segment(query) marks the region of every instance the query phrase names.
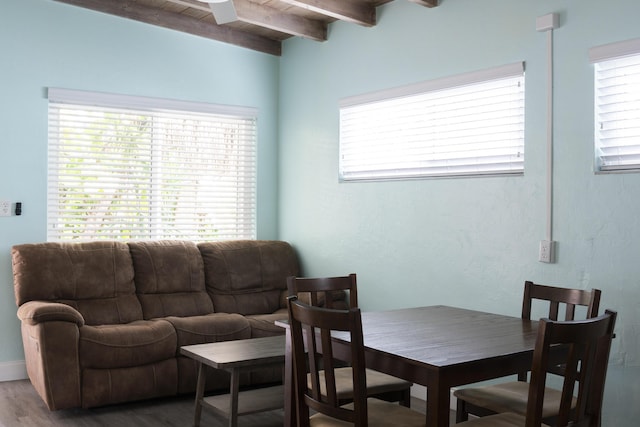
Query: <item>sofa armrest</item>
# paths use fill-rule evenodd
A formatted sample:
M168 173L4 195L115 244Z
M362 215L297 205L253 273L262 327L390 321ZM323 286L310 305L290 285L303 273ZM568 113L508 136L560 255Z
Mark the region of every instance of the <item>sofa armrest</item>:
M83 316L71 306L65 304L45 301L31 301L21 305L18 309L17 314L18 318L23 322L32 325L45 322L56 321L69 322L76 323L78 327L82 327L85 323Z
M81 390L79 351L79 341L80 329L84 324L84 318L72 307L64 304L41 301L29 301L20 306L17 314L21 321L21 330L27 371L30 381L49 409L54 410L80 407L82 403Z

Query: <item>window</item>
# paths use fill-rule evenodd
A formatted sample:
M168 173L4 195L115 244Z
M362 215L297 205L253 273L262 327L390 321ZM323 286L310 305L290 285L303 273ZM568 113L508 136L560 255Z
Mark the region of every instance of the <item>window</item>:
M524 62L505 66L344 99L340 104L340 147L339 174L342 181L403 179L424 177L511 174L522 174L524 166Z
M593 48L589 52L591 61L595 64L595 87L594 91L595 99L595 116L594 120L595 128L595 157L596 171L615 171L640 170L640 39L637 39Z
M197 241L256 238L256 111L252 109L55 89L49 89L48 217L47 222L48 240L140 239L181 239Z

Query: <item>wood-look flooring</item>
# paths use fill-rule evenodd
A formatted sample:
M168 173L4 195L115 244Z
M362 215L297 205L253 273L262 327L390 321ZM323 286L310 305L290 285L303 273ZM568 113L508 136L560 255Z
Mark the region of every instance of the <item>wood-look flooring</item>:
M89 409L80 409L49 411L28 380L0 382L0 427L189 427L193 425L193 416L194 404L192 396L174 397ZM282 427L284 418L282 409L263 413L241 416L238 420L238 427ZM223 427L227 425L225 421L205 409L202 413L200 425L204 427ZM424 412L426 405L423 400L412 398L412 408ZM452 414L452 424L456 417Z
M0 427L7 427L143 427L188 427L193 425L194 403L192 396L166 398L88 409L77 409L54 411L49 411L28 380L0 382ZM239 417L239 427L281 427L283 423L283 410ZM200 425L204 427L222 427L228 424L223 419L216 416L209 411L203 410Z

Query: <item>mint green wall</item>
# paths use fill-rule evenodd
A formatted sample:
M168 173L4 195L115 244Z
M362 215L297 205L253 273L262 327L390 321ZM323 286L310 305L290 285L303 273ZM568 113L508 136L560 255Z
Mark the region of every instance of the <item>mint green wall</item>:
M586 55L591 46L640 37L640 3L636 0L441 0L440 7L429 9L401 0L378 8L378 25L369 29L346 23L334 23L324 44L297 39L286 42L281 63L280 128L280 238L291 241L302 256L305 275L358 274L361 305L368 310L439 304L447 304L519 316L524 280L582 288L600 287L604 294L601 307L619 310L619 321L611 359L604 426L636 426L640 399L640 262L640 173L617 175L595 175L593 171L593 70ZM343 97L515 62L526 61L526 122L525 173L523 177L448 179L367 183L338 183L338 101ZM535 18L553 12L560 14L560 27L555 32L555 179L554 240L558 240L558 262L552 265L537 262L538 243L545 237L546 87L546 34L535 31Z
M0 199L23 202L23 216L0 217L0 343L0 364L23 360L22 345L13 294L10 248L13 244L46 241L47 100L45 92L46 87L56 87L255 107L259 109L258 126L258 238L277 238L277 111L279 58L213 41L87 10L47 0L3 0L0 17Z
M378 26L370 28L335 22L324 44L295 38L285 43L282 59L203 39L46 0L3 0L0 25L0 199L24 202L23 217L0 218L0 341L0 366L24 359L13 297L9 249L15 243L45 241L47 110L45 87L60 87L259 107L259 237L288 239L300 252L305 273L312 275L359 273L361 304L368 310L436 304L447 304L518 315L523 280L604 290L602 305L620 312L608 383L604 426L631 426L640 414L636 401L640 401L640 263L634 261L640 251L640 174L595 175L592 170L592 69L586 58L590 46L639 37L640 2L633 0L442 0L439 8L427 9L403 0L378 8ZM446 179L379 183L337 184L338 100L346 96L514 62L526 60L526 153L525 176L512 178ZM555 31L556 67L556 119L554 239L559 242L558 264L537 263L537 247L545 232L545 108L546 34L535 32L535 18L553 12L561 14L561 27Z

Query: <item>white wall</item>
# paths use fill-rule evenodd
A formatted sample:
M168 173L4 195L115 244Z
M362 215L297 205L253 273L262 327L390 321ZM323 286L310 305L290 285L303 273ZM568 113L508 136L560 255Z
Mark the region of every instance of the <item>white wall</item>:
M595 175L593 169L593 69L588 60L589 47L639 37L640 2L633 0L598 1L594 0L442 0L439 8L427 9L404 0L398 0L378 9L378 25L369 29L346 23L334 23L324 44L297 39L286 42L281 65L280 126L280 237L291 242L302 256L305 275L358 274L361 305L368 310L439 304L446 304L513 315L520 313L524 280L578 288L600 288L603 292L601 307L619 310L619 319L608 381L604 426L635 426L638 415L640 360L639 338L640 310L640 174ZM338 183L338 101L343 97L516 62L526 61L526 121L524 177L444 179L366 183ZM554 239L559 243L557 264L538 263L538 244L545 236L546 136L546 34L535 31L535 18L553 12L560 14L560 27L555 32L555 120Z

